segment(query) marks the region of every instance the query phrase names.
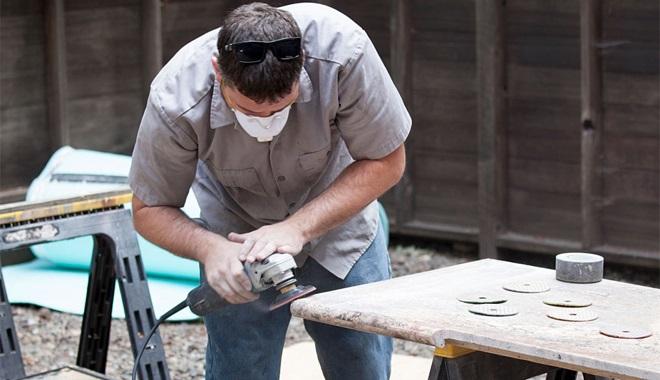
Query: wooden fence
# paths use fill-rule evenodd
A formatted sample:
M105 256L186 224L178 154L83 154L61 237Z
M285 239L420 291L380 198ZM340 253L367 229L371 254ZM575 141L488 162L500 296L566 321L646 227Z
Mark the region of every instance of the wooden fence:
M413 115L413 132L408 143L408 168L402 184L382 198L392 217L392 232L479 243L482 257L495 257L500 247L551 253L570 250L585 250L605 254L609 259L642 265L657 265L660 261L660 153L659 2L646 0L437 0L339 1L322 1L348 14L369 32ZM221 24L222 16L242 1L124 0L4 0L0 5L0 200L20 197L29 181L39 172L51 152L62 144L122 153L131 151L151 77L184 43Z

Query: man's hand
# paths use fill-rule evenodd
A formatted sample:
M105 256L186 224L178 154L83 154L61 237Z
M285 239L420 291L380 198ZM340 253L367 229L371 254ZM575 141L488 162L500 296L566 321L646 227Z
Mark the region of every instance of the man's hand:
M213 289L222 297L229 302L235 304L246 303L256 300L259 296L251 292L251 283L244 271L244 267L242 262L239 258L243 248L242 244L224 241L220 241L209 245L209 250L205 253L203 261L205 270L206 280Z
M275 252L296 255L301 252L304 245L307 241L302 230L291 223L284 221L275 224L262 227L254 231L245 234L229 233L228 238L231 242L242 243L242 248L238 259L251 263L255 261L261 261Z

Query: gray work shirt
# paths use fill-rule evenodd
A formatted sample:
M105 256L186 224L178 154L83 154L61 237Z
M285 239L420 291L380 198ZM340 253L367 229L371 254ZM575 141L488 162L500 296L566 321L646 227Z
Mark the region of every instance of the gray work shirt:
M136 141L130 174L130 184L136 196L149 206L182 206L192 185L201 210L201 216L214 231L225 236L230 232L244 233L285 219L328 188L341 172L355 160L379 159L392 152L404 142L410 130L411 119L396 88L365 31L347 17L327 6L307 3L282 7L293 15L303 33L304 67L300 76L300 92L282 132L270 142L259 142L242 130L223 97L211 63L212 54L216 51L218 29L207 33L183 47L165 66L154 80ZM309 255L342 280L374 239L378 226L377 204L373 202L351 219L312 242L309 249L296 257L299 264Z

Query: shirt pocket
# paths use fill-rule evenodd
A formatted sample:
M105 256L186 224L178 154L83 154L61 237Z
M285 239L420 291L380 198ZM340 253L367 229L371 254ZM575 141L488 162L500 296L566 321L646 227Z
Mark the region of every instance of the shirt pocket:
M317 151L301 154L298 159L298 163L307 184L315 182L326 167L331 153L330 147L329 146Z
M256 195L265 196L266 192L255 168L245 168L243 169L214 169L218 177L219 182L228 190L239 191L247 191Z

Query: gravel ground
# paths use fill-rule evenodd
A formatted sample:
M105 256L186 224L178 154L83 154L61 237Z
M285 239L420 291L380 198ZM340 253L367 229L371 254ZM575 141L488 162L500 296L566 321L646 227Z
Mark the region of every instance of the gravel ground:
M13 308L26 371L31 374L75 363L82 317L52 311L42 308L18 306ZM173 379L203 379L204 354L206 343L205 329L201 321L191 323L166 323L160 328L171 374ZM410 240L394 240L390 247L394 277L448 266L476 259L476 250L473 246L460 244L448 245L437 243L422 242L422 247L412 245ZM133 363L127 331L123 320L113 320L107 367L107 373L110 377L120 379L129 379ZM660 276L657 271L643 271L631 268L620 268L609 266L606 277L614 279L658 287L660 283ZM396 339L395 352L431 358L433 351L432 347ZM304 331L302 320L293 318L287 334L286 345L312 339ZM542 257L530 260L537 265L548 265L548 259ZM516 255L504 258L516 260ZM525 256L526 260L530 261L529 256Z

